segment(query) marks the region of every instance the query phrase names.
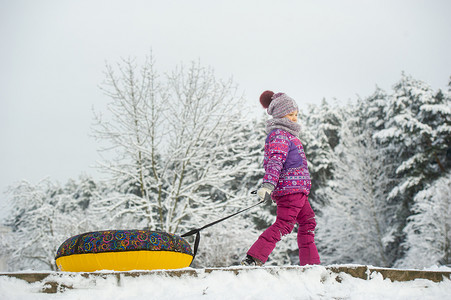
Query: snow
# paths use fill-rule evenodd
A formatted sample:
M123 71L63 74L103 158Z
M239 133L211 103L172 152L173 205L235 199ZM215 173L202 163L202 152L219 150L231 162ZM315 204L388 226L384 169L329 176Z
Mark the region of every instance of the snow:
M104 275L85 277L80 274L70 273L64 277L56 273L50 275L46 280L54 280L62 284L73 286L73 289L67 289L54 294L39 293L43 283L27 283L22 280L0 275L0 298L9 300L22 299L81 299L85 300L96 299L225 299L410 299L450 299L451 291L451 281L447 279L439 283L423 279L418 279L406 282L393 282L388 279L384 279L380 273L373 272L368 280L359 279L343 273L335 274L321 265L305 268L278 269L269 267L261 268L248 268L239 271L237 275L233 271L220 269L209 272L196 270L197 276L188 275L170 276L160 272L154 272L136 277L119 275L119 281L117 274Z

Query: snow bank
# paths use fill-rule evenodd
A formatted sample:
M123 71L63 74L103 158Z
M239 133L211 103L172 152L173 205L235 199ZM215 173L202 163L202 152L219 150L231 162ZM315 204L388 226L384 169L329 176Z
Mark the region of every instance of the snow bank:
M0 299L81 299L85 300L96 299L233 299L410 299L449 299L451 292L451 281L447 279L439 283L421 279L405 282L394 282L383 278L381 274L374 271L369 280L358 279L344 273L336 274L322 266L316 266L305 269L298 268L268 271L268 268L252 268L241 270L236 275L233 271L217 270L208 273L197 270L197 276L183 274L179 277L166 275L162 273L151 273L136 277L111 274L86 277L81 274L73 274L66 276L51 275L46 280L54 280L61 284L73 287L54 294L47 294L39 293L43 286L41 282L27 283L22 280L4 276L0 276Z

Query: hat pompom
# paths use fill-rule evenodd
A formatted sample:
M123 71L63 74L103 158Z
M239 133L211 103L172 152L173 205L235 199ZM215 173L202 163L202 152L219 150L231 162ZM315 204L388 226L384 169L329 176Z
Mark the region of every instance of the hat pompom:
M272 100L272 96L274 95L274 92L267 90L262 93L260 97L260 102L261 104L265 109L268 108Z

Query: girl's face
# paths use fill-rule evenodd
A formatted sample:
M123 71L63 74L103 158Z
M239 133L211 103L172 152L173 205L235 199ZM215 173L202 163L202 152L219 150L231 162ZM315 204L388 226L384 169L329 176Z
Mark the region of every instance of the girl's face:
M296 123L298 119L298 111L294 111L284 116L284 118L286 118Z

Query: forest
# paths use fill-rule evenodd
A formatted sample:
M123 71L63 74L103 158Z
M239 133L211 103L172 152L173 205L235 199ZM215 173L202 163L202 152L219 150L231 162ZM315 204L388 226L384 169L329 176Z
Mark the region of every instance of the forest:
M244 103L249 102L240 95L237 85L232 79L223 80L216 77L212 68L203 66L198 62L177 66L170 74L156 71L154 58L150 55L142 64L129 57L113 65L107 64L101 88L110 101L104 114L95 113L92 134L99 142L100 168L105 176L100 180L85 174L61 183L46 178L34 185L24 181L13 184L8 191L8 212L1 224L10 230L2 233L0 255L6 258L9 270L56 270L54 256L60 244L69 237L85 232L107 229L149 229L181 234L256 203L258 199L249 193L259 187L264 173L262 165L266 121L269 117L263 112L250 118ZM307 156L312 182L312 188L309 198L317 217L316 241L323 264L362 264L382 267L421 268L451 264L451 77L447 87L435 91L426 83L402 72L400 78L388 91L378 88L370 95L345 104L331 103L325 100L300 110L301 138ZM276 206L271 203L266 203L232 219L205 229L193 267L218 267L236 265L261 232L274 221ZM298 264L296 236L292 234L284 237L270 257L268 265Z

